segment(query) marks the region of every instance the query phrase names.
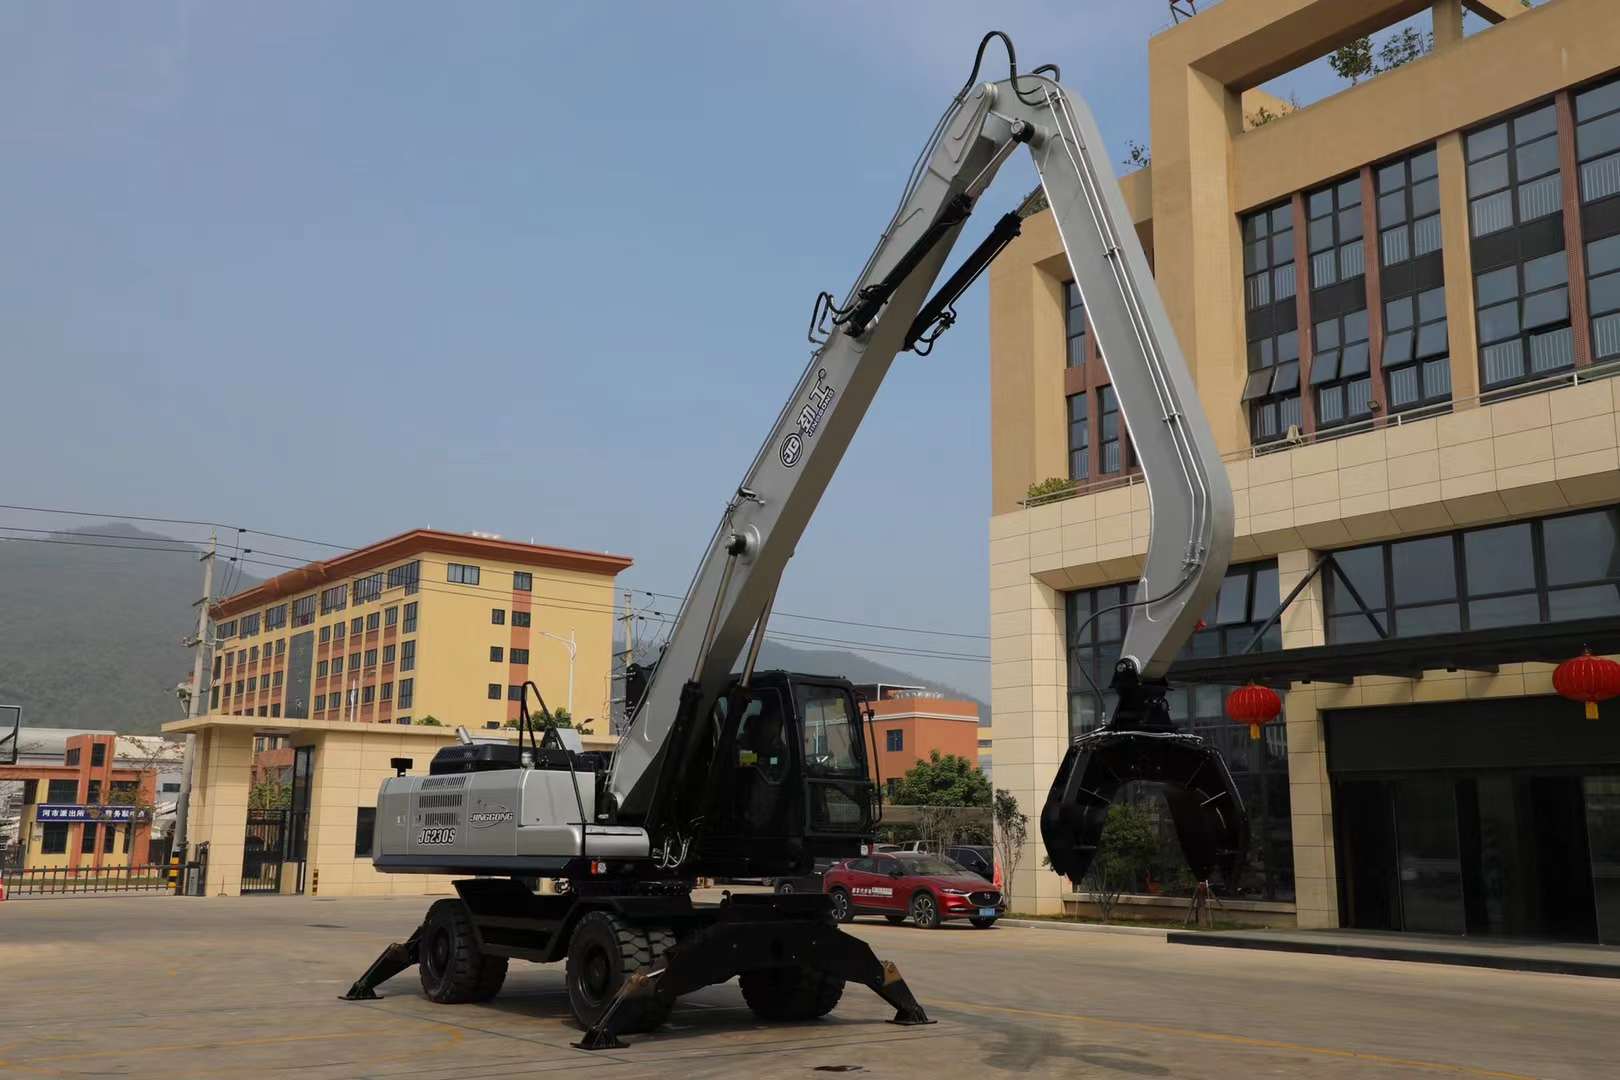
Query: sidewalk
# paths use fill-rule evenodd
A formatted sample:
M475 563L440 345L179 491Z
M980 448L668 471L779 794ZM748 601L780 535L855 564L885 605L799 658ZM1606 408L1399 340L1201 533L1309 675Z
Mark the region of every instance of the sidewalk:
M1256 930L1252 931L1169 931L1166 941L1176 944L1279 951L1492 968L1504 970L1620 978L1620 947L1588 944L1348 930Z

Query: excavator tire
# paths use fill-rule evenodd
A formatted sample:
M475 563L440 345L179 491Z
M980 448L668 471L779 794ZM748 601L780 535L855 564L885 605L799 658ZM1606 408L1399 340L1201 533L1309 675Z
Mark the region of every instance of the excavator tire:
M784 967L743 972L738 979L744 1000L757 1017L770 1021L801 1021L819 1018L830 1012L840 1000L845 984L843 977L797 967Z
M469 913L461 899L446 898L435 902L431 907L424 922L418 957L420 981L425 995L438 1004L457 1004L486 1001L494 997L503 985L508 969L508 958L485 955L479 950Z
M599 1022L611 1006L621 986L632 974L660 966L664 954L677 943L673 932L666 928L649 928L634 925L608 911L594 911L583 916L575 928L569 944L565 980L573 1015L582 1029L589 1029ZM638 1033L654 1030L666 1021L671 1005L651 995L628 999L620 1005L612 1024L619 1033Z

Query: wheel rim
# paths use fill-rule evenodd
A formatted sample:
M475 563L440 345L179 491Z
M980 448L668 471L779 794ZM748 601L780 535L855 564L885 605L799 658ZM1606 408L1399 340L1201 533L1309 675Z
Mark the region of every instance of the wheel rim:
M436 928L428 937L426 955L427 966L430 974L436 977L442 974L448 968L450 956L450 934L445 928Z
M783 883L781 887L781 892L784 894L791 894L795 892L795 889L792 883Z
M605 998L610 982L610 965L605 950L593 947L585 956L580 975L579 984L582 994L591 1005L599 1003Z
M925 894L918 896L913 902L914 915L919 923L932 921L934 913L934 905L931 897Z
M832 902L835 916L840 919L844 918L848 915L849 901L847 896L841 892L833 893Z

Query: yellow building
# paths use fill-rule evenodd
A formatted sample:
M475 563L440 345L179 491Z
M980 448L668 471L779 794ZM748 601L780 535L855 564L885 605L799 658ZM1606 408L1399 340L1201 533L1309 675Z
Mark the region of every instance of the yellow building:
M227 598L212 609L217 646L207 715L166 725L166 732L198 735L188 836L191 846L207 844L207 892L414 893L444 889L447 882L413 875L379 875L369 868L369 837L378 784L393 772L391 759L408 756L422 769L460 726L487 737L518 717L525 682L533 681L551 709L569 707L589 749L610 749L611 668L615 575L632 564L626 557L417 529L328 561L306 565ZM290 805L250 806L256 745L292 749Z
M1620 179L1620 7L1609 0L1433 0L1225 0L1155 36L1148 45L1152 166L1121 181L1236 492L1236 545L1225 589L1173 675L1177 719L1222 744L1255 818L1254 856L1230 903L1286 923L1620 941L1620 737L1551 693L1552 662L1582 651L1620 652L1620 381ZM1049 215L1040 215L991 271L993 493L990 542L996 781L1039 807L1071 736L1097 724L1097 704L1081 672L1106 685L1122 634L1118 615L1090 616L1129 595L1147 543L1148 498ZM1256 89L1264 81L1430 8L1435 38L1428 54L1297 111ZM1251 678L1284 690L1285 715L1258 744L1222 717L1225 687ZM1013 892L1044 912L1080 902L1030 851ZM1465 37L1465 8L1486 21Z

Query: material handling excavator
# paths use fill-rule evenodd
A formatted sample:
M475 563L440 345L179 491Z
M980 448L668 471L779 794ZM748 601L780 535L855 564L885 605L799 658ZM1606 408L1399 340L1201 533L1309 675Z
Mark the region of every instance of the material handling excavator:
M778 584L802 533L898 352L926 352L957 317L952 305L1014 237L1045 195L1107 366L1148 487L1152 532L1113 683L1118 705L1104 727L1076 738L1061 765L1039 822L1053 869L1078 880L1092 861L1111 798L1132 780L1163 785L1186 857L1201 878L1234 868L1247 842L1247 814L1217 750L1171 725L1164 674L1218 589L1231 552L1231 488L1091 114L1050 65L1021 76L1007 35L992 31L980 44L971 75L944 111L915 165L894 216L842 302L823 292L811 317L812 358L725 508L658 662L626 693L634 711L608 767L581 752L575 735L531 714L526 687L518 744L461 740L437 753L425 777L403 758L379 792L373 860L380 871L458 875L456 897L437 901L407 942L389 946L345 997L374 998L376 985L417 963L426 996L442 1004L489 999L500 989L510 959L565 963L569 1001L587 1049L621 1045L618 1034L656 1029L679 995L738 976L746 1004L766 1020L811 1019L832 1010L849 980L866 984L896 1009L896 1023L930 1022L897 970L836 925L825 895L733 895L720 905L694 905L690 896L696 877L805 874L817 859L862 855L881 811L868 718L847 680L755 669ZM931 297L930 289L995 172L1021 147L1032 156L1042 186L1006 216ZM986 46L999 37L1009 53L1009 78L979 82ZM558 895L537 892L536 878L561 879Z

